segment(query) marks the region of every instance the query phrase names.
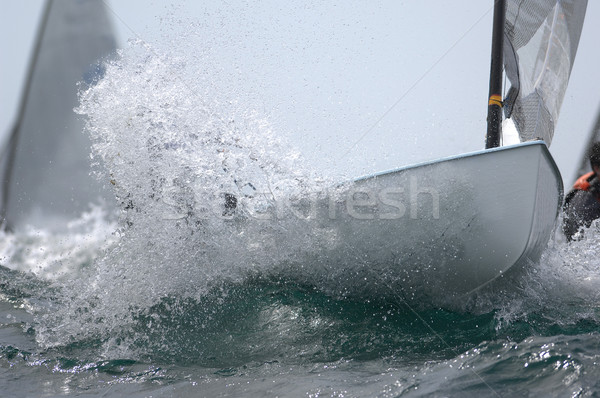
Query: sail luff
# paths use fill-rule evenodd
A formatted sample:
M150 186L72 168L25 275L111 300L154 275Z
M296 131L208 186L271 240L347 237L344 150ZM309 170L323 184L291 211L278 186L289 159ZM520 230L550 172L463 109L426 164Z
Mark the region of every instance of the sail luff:
M41 44L48 21L51 5L54 0L47 0L44 7L40 24L36 35L35 44L31 55L31 59L25 81L25 85L23 89L19 104L17 117L9 134L9 138L2 153L2 189L0 199L0 228L7 228L8 226L6 221L12 172L14 162L16 146L18 145L18 134L24 118L26 106L31 90L32 80L40 51Z

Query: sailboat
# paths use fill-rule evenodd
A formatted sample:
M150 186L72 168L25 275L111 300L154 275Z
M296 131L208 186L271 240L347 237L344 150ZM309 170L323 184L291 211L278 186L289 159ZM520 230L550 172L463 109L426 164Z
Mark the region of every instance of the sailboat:
M538 261L555 227L563 196L562 177L548 149L552 138L578 45L587 3L582 1L495 0L486 149L381 173L358 179L342 196L333 213L331 203L324 204L335 217L327 223L335 223L336 241L320 258L322 265L334 270L339 263L360 262L367 271L356 274L357 278L385 274L387 283L412 287L428 294L455 298L467 296L501 277ZM519 143L502 146L502 111L507 117L503 124L518 130ZM503 66L511 86L502 98ZM390 277L390 269L394 270L395 277Z
M560 173L548 150L577 49L587 4L586 0L495 0L487 139L485 149L358 178L318 202L316 222L323 245L303 253L302 263L323 269L333 278L363 280L375 276L387 285L410 286L444 296L461 297L475 292L502 276L538 261L554 228L562 200L563 188ZM75 82L82 81L92 85L101 75L103 66L96 61L114 51L115 42L101 1L62 2L49 0L38 42L40 50L33 63L19 117L2 157L0 172L2 176L1 215L5 229L34 224L44 228L76 216L100 196L115 201L110 189L101 187L89 174L89 140L82 132L82 123L73 118L72 109L77 103ZM67 57L76 45L78 56L60 80L45 73L56 72L56 59ZM69 88L67 103L54 103L47 97L39 97L30 93L52 93ZM516 144L507 145L507 135L501 132L503 111L506 118L504 126L513 126L519 137ZM502 69L512 85L502 97ZM52 48L51 43L73 43L70 49L64 47ZM49 22L57 17L62 23Z

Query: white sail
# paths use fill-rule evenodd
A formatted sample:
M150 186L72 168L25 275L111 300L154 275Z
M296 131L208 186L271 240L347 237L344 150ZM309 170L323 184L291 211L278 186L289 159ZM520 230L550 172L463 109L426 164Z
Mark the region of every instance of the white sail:
M565 93L578 46L588 0L508 0L506 12L504 61L506 73L512 85L504 100L506 116L512 118L517 128L522 142L538 139L544 140L548 146L551 143L563 98Z
M9 228L17 228L27 224L39 227L60 223L77 216L88 208L90 202L96 202L104 195L99 183L90 175L90 139L83 131L83 123L73 110L77 103L78 82L85 84L94 84L102 74L101 59L113 53L116 47L115 38L103 2L99 0L49 0L46 5L17 119L7 145L2 152L1 169L2 182L1 191L1 215L3 224Z

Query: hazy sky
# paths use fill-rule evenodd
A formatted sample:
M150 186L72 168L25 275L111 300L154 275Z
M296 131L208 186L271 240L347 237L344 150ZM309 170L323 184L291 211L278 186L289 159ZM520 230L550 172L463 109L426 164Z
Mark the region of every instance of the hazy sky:
M358 173L375 171L483 148L487 102L492 1L356 1L336 3L332 1L284 2L271 0L252 3L233 1L228 3L151 1L108 1L120 46L124 46L128 37L136 36L159 48L168 48L175 30L197 30L192 39L199 53L208 48L223 66L214 81L237 86L236 94L251 108L259 109L269 116L277 129L315 163ZM571 183L586 138L594 122L600 101L597 67L600 62L596 41L600 34L600 4L592 0L589 4L579 50L551 150L568 187ZM4 9L0 16L0 88L0 136L4 136L12 124L43 3L39 0L13 1L3 0Z

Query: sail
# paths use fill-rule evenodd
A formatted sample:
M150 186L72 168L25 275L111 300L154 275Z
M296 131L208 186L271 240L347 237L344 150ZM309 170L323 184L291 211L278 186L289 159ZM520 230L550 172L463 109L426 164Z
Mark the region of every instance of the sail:
M600 142L600 109L596 116L595 124L588 137L586 146L580 160L579 167L574 177L574 181L575 180L582 175L590 171L591 171L591 167L589 157L592 147L596 142Z
M506 74L512 84L504 100L506 118L510 117L515 124L522 142L542 138L549 146L552 140L560 109L567 86L578 45L588 0L508 0L506 10L504 62Z
M78 81L85 85L94 84L102 73L101 59L108 56L116 50L116 40L102 0L48 0L46 5L37 38L17 119L7 144L3 149L0 163L2 180L0 200L1 220L9 229L29 224L35 227L51 227L78 216L89 207L90 202L97 202L105 193L101 186L90 173L90 138L83 133L83 122L73 110L77 105Z

